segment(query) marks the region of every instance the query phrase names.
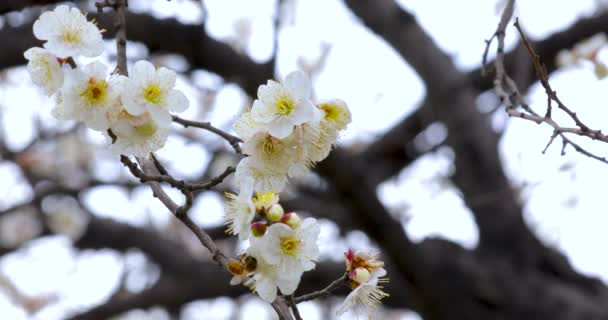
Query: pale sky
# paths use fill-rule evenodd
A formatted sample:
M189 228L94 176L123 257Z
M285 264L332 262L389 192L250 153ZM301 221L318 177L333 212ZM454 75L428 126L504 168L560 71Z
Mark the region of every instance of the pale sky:
M343 144L369 142L414 109L424 96L422 83L407 64L382 40L366 30L339 0L293 1L279 36L279 77L301 67L301 62L315 62L325 42L331 46L325 67L313 76L315 95L318 99L342 98L350 105L354 120L343 138ZM551 129L518 119L505 120L504 110L498 110L494 117L496 127L505 130L500 146L505 168L514 185L523 186L526 219L544 240L560 248L580 272L608 280L608 259L599 254L608 240L606 213L602 185L608 178L608 166L568 150L567 156L560 156L560 144L556 143L544 156L541 152L551 134ZM32 242L27 247L0 259L0 270L11 277L21 291L28 294L59 293L58 302L44 309L32 319L47 320L59 319L63 311L75 307L88 307L107 297L120 279L125 258L111 251L79 253L70 248L66 239L55 237ZM478 238L477 229L456 190L444 182L451 171L450 151L445 148L423 157L378 189L382 201L404 219L404 225L410 237L418 242L428 236L444 237L470 248L475 246ZM410 1L400 0L400 4L415 13L420 23L464 70L479 65L485 40L492 34L498 21L497 1ZM244 31L250 28L249 42L241 45L256 61L264 62L272 53L272 17L274 13L274 0L205 0L209 14L207 29L211 35L220 39L237 39L236 30ZM26 123L31 114L39 112L45 124L56 125L50 114L52 102L31 85L22 67L9 72L9 80L0 85L0 106L4 115L3 122L12 146L24 145L31 137L31 127ZM149 223L164 225L172 218L160 204L151 200L151 192L143 186L130 196L115 188L100 188L86 195L85 199L97 214L137 225ZM555 72L550 81L562 99L591 127L601 128L608 113L600 97L606 83L596 79L589 65ZM527 32L534 38L541 38L564 27L592 11L598 1L537 1L520 1L516 13ZM213 111L203 113L192 107L183 116L189 119L201 114L205 119L226 129L248 100L235 85L224 83L215 76L202 72L196 74L194 85L219 89ZM173 137L159 154L162 158L176 160L169 167L184 176L203 168L211 157L202 147L189 145L181 138ZM135 1L131 5L133 10L153 13L159 17L177 17L186 24L203 20L201 9L190 0L154 0L145 4ZM193 216L200 224L207 226L222 224L222 206L220 196L210 193L199 198L192 212ZM0 198L13 201L0 206L7 206L27 195L11 167L0 163ZM203 319L197 310L213 310L214 319L228 319L231 300L220 299L189 305L183 319ZM12 319L27 319L23 312L15 308L0 293L0 313ZM533 107L542 110L546 100L544 90L535 85L527 98ZM355 232L337 247L341 248L370 246L366 238ZM181 77L178 86L187 93L194 105L204 95ZM242 319L260 319L256 316L266 308L255 302L247 302ZM321 319L321 315L313 304L301 307L306 319ZM335 226L324 222L322 238L331 239L336 236ZM120 164L109 158L104 163L104 173L119 170ZM606 155L604 144L583 142L586 148ZM130 56L140 59L144 53L138 46L130 45ZM506 39L510 47L515 43L514 30L510 28ZM98 144L104 141L94 131L87 135ZM322 248L326 257L337 250L335 246ZM179 60L162 60L179 69ZM159 310L152 310L159 320L164 318ZM548 4L552 7L551 15L545 13ZM142 313L131 318L142 318Z

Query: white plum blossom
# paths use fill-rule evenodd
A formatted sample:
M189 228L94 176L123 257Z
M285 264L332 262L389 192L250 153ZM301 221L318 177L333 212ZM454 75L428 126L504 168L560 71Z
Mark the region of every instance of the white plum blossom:
M51 96L63 85L64 77L61 65L56 56L44 49L37 47L33 47L24 52L24 57L28 60L27 69L33 82L44 90L46 95Z
M271 192L281 192L287 183L287 177L284 171L276 170L258 161L252 157L246 157L239 162L236 168L235 175L235 182L239 184L248 177L254 178L254 189L258 192L262 193Z
M320 103L317 107L323 111L321 123L327 126L331 127L336 130L341 130L345 129L347 125L351 123L352 119L351 113L347 105L343 100L339 99L335 99L326 102Z
M255 246L250 246L247 250L247 254L255 259L257 264L253 275L245 284L252 288L264 301L271 302L275 300L277 295L277 287L284 294L292 294L298 287L302 273L295 274L289 273L287 274L281 273L276 264L270 263L265 259L262 252L263 248Z
M141 60L135 63L128 78L121 77L122 86L121 96L124 107L131 115L139 116L147 112L158 125L162 127L168 127L171 122L171 116L170 111L177 112L183 112L188 108L189 102L185 95L180 91L174 89L176 81L176 73L164 67L156 68L148 61Z
M270 226L263 237L252 239L251 247L257 247L264 260L272 264L277 266L281 278L298 279L304 271L308 271L314 268L315 264L314 260L318 259L319 251L317 241L319 236L320 228L315 218L308 218L303 220L299 226L293 228L283 223L275 223Z
M386 274L383 261L378 260L377 255L360 252L356 253L349 249L345 254L346 269L348 276L348 284L352 291L338 309L336 314L340 315L351 309L357 314L368 314L371 319L371 315L381 300L389 295L383 291L382 283L388 282L388 278L383 278Z
M111 124L110 128L112 133L116 139L112 142L111 147L112 151L116 154L127 155L132 155L138 157L148 157L151 152L154 152L163 147L169 135L169 128L159 126L146 114L139 116L133 116L124 109L120 108L110 113L110 118Z
M363 272L364 274L363 278L369 278L366 282L361 283L351 291L337 311L337 315L343 315L347 310L352 310L357 314L366 314L371 315L382 299L389 295L382 290L381 283L386 282L386 278L381 278L386 275L385 269L379 268L370 273Z
M241 182L238 196L230 193L225 193L229 200L226 204L225 211L225 216L227 221L228 229L227 229L230 234L238 235L240 240L246 240L251 234L250 226L256 213L256 209L252 199L254 180L248 177Z
M311 92L311 84L309 79L302 71L294 71L285 78L284 84L269 80L266 85L261 85L258 90L258 98L254 102L251 110L252 118L255 122L262 124L266 127L266 131L278 139L282 139L290 135L294 129L294 126L313 120L314 116L314 107L309 100Z
M115 81L106 79L107 66L97 61L87 64L83 69L68 69L65 73L65 81L63 86L60 91L59 102L53 111L53 115L60 120L74 120L83 121L86 125L95 130L106 130L109 126L108 113L117 108L119 104L119 96Z
M59 57L65 58L78 55L82 55L88 57L94 57L98 56L103 52L104 44L100 31L94 23L88 21L79 9L75 8L71 8L66 5L59 5L51 12L45 12L35 22L33 26L33 32L36 38L47 41L43 46L52 53Z

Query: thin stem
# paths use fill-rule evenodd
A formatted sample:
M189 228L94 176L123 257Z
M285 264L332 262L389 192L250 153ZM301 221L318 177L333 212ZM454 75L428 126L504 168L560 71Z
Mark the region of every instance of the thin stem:
M186 128L190 127L194 127L199 128L212 132L226 140L238 154L242 154L242 152L239 143L244 142L238 137L230 134L213 126L208 122L200 122L184 119L174 115L172 117L174 122L178 123Z
M323 289L307 294L294 298L294 303L299 303L312 300L329 295L329 294L337 289L341 286L346 283L347 273L344 273L341 277L331 283Z

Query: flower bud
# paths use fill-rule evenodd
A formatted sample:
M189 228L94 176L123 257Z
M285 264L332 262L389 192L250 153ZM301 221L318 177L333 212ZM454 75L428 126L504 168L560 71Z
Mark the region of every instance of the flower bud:
M245 270L245 265L244 265L240 262L234 259L230 259L227 265L228 270L234 275L242 275Z
M244 263L245 269L247 272L254 272L257 268L257 261L255 257L250 256L246 256L244 259Z
M360 284L365 283L369 280L371 276L369 271L365 268L361 267L355 269L349 274L349 278L351 278L351 280L355 281Z
M251 228L252 234L256 237L260 237L264 235L267 229L267 225L265 222L259 221L260 222L255 222L251 224Z
M276 222L280 221L284 214L284 210L280 204L275 204L271 206L266 215L266 218L270 220L271 221Z
M282 217L279 222L286 224L292 228L294 229L299 227L301 223L301 220L299 216L294 212L290 212L282 216Z

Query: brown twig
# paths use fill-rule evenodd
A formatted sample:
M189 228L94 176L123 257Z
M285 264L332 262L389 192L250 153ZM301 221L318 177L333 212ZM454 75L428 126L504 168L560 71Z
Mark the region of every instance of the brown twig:
M326 287L320 290L294 298L294 303L299 303L312 300L329 295L331 293L338 288L346 283L348 273L344 273L341 277L331 283Z
M211 132L216 134L224 139L230 144L237 154L243 155L239 144L243 142L240 138L230 134L213 126L208 122L200 122L184 119L174 115L172 115L173 121L185 127L185 128L192 127L200 128Z
M545 123L552 127L554 131L543 151L544 154L558 135L563 141L562 156L567 145L571 145L576 151L584 155L608 164L606 158L598 156L586 150L568 138L565 134L572 134L608 143L608 137L599 130L593 130L583 123L578 116L561 101L549 84L547 71L525 35L517 19L514 24L517 29L526 48L532 60L537 77L547 94L547 108L544 116L541 116L530 109L512 78L507 74L504 63L504 41L507 25L513 14L515 0L509 0L506 5L497 29L493 35L487 42L482 59L485 67L488 50L491 42L495 37L497 44L497 50L494 65L495 70L494 87L496 93L505 106L506 111L509 116L521 118L538 124ZM552 103L556 103L558 108L564 112L574 121L575 127L563 127L552 118ZM518 105L522 107L523 111L517 110Z
M294 317L297 320L303 320L301 316L298 308L296 303L295 302L293 295L290 295L286 297L287 304L289 305L292 310Z

